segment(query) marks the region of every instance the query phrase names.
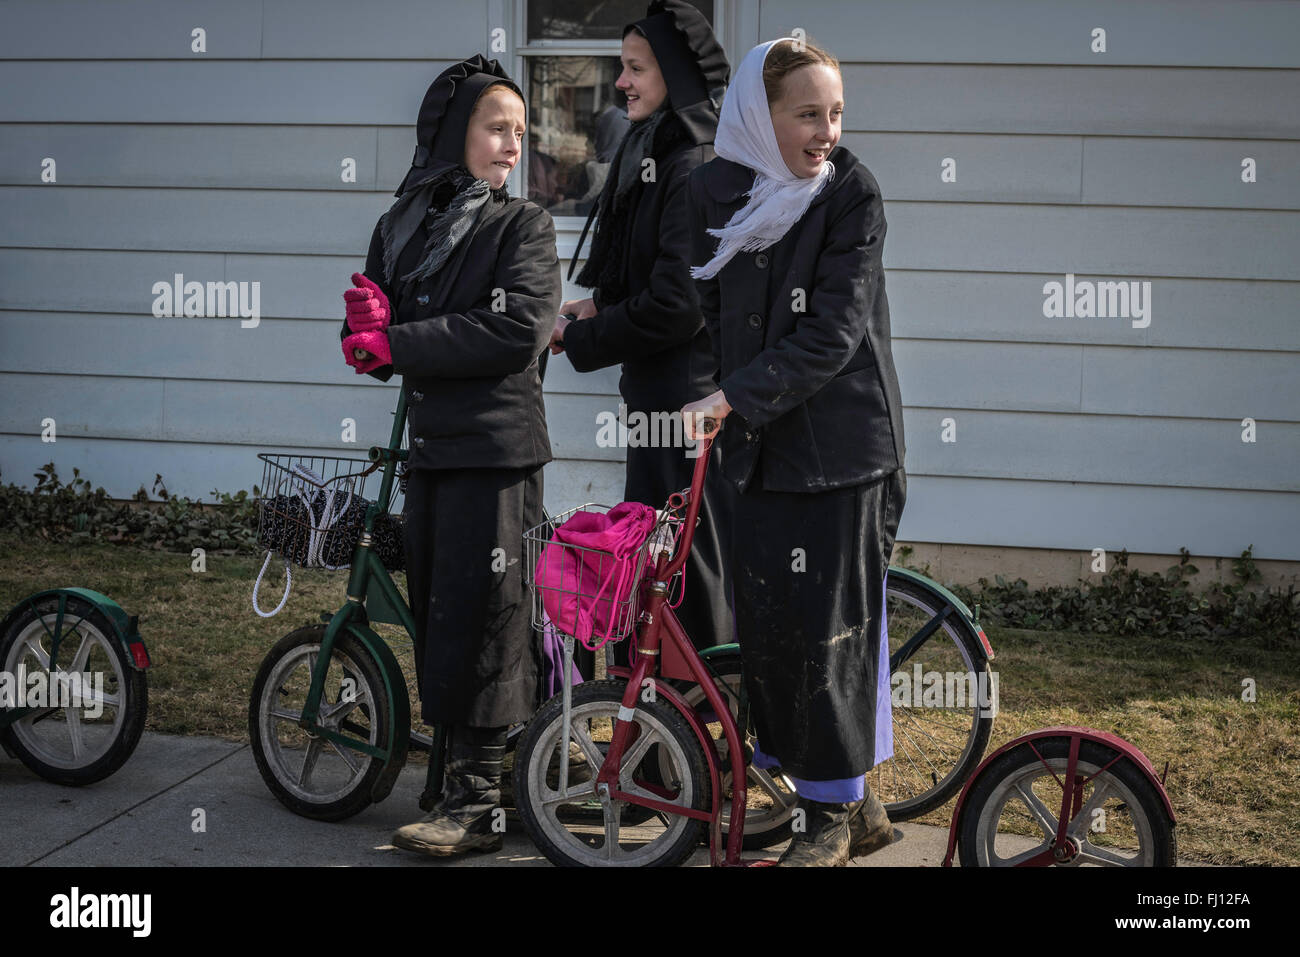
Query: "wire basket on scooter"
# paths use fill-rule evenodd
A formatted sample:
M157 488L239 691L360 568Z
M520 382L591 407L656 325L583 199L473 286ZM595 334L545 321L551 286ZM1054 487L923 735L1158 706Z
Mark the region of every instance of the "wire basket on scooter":
M551 629L577 637L587 647L594 650L608 642L623 640L635 627L640 608L640 583L653 568L661 551L671 551L674 542L673 529L680 519L661 511L645 540L630 554L620 556L608 551L554 540L555 530L580 512L609 513L609 506L588 503L559 513L524 533L527 555L525 579L532 592L533 624L539 629Z
M335 570L349 567L364 526L365 514L378 490L380 476L370 481L382 464L353 458L272 453L258 453L264 463L263 480L258 496L258 540L261 547L278 552L297 565ZM371 546L389 570L404 568L402 516L390 513L397 486L396 482L374 523Z

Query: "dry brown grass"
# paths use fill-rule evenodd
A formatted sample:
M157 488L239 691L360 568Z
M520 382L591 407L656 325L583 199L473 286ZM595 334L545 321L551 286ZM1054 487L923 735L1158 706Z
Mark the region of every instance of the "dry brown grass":
M1177 815L1180 858L1223 864L1300 865L1300 637L1284 641L1140 639L1006 629L989 633L997 653L1001 700L990 749L1032 729L1055 724L1081 724L1117 733L1142 748L1159 771L1169 762L1167 786ZM267 649L285 633L337 609L344 600L345 574L295 569L290 603L276 618L262 619L253 614L248 599L260 562L249 557L208 554L206 573L192 573L190 556L106 545L69 546L25 541L11 533L0 533L0 611L32 592L58 586L87 586L114 597L130 614L136 614L155 665L150 674L149 730L246 740L248 698L256 671ZM265 609L279 602L283 567L269 571L261 603ZM377 626L390 639L410 675L410 645L397 628ZM1242 680L1254 679L1257 701L1242 702ZM947 826L951 804L921 820Z

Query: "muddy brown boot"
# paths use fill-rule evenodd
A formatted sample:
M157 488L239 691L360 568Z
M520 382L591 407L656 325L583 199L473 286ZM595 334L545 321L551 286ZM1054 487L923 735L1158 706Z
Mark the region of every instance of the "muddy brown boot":
M576 784L585 783L592 778L593 772L581 747L575 741L570 741L568 763L569 767L567 780L570 787ZM558 790L559 784L559 769L555 765L548 769L546 779L548 787L554 790Z
M857 812L850 818L849 825L850 844L849 856L854 858L868 855L902 839L904 834L892 825L883 804L871 790L869 786L864 784L865 796Z
M850 821L861 809L862 801L847 803L823 803L802 798L798 800L797 809L804 809L804 829L794 834L792 842L777 861L777 866L815 866L834 867L845 866L850 858Z
M484 852L498 850L503 846L503 837L498 825L502 767L506 746L505 729L457 726L451 733L443 797L430 814L418 822L404 826L395 831L391 839L395 846L437 857L458 855L473 850Z

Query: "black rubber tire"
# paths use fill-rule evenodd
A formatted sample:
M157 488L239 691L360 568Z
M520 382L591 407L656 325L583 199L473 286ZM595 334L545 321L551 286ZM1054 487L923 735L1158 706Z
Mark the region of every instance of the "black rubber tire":
M903 800L887 800L879 784L874 788L884 804L890 820L896 822L913 819L945 804L962 788L983 757L992 730L993 716L976 715L973 719L963 752L951 770L929 788ZM954 642L965 663L978 676L989 672L988 661L977 634L963 615L957 613L948 618L952 630L937 628L921 646L922 651L934 641ZM886 584L886 602L892 596L912 608L918 607L912 602L917 602L936 613L947 604L947 599L911 579L889 575ZM866 775L869 783L886 772L874 769ZM899 752L899 734L895 733L895 761ZM895 716L895 732L898 732L898 720Z
M102 756L84 767L63 768L48 764L26 747L12 725L0 730L0 740L33 772L54 783L71 786L82 786L102 780L115 772L127 761L138 745L144 729L148 704L146 672L135 669L127 651L118 638L112 624L98 607L79 597L68 594L65 605L65 625L82 617L101 634L112 651L123 677L119 690L123 698L123 721L116 737ZM58 612L58 596L52 596L27 607L12 623L7 633L0 637L0 668L8 658L12 645L29 626L40 618Z
M284 636L273 647L261 664L250 695L249 716L249 737L256 763L264 782L281 803L300 816L323 821L340 821L359 813L372 803L371 792L385 765L382 759L353 751L359 760L368 764L364 772L345 794L332 801L311 801L293 793L277 775L267 754L262 725L267 716L261 706L268 682L281 658L305 645L319 645L326 629L324 624L304 626ZM382 669L362 642L345 630L338 633L331 655L331 669L338 663L345 671L363 679L370 689L375 689L369 716L376 729L375 742L381 746L392 737L392 716L391 703L384 692Z
M974 783L963 805L961 818L958 823L958 849L961 867L979 867L979 820L986 805L1004 780L1022 773L1028 768L1039 767L1046 773L1033 749L1027 742L1010 750L989 764ZM1153 867L1173 867L1177 861L1177 848L1174 822L1170 820L1157 790L1142 770L1130 758L1122 757L1103 772L1113 776L1137 798L1137 811L1147 819L1153 839ZM1079 760L1101 769L1115 759L1118 751L1097 742L1084 740L1080 743ZM1032 744L1045 759L1068 759L1069 737L1036 738ZM1050 808L1055 815L1059 806ZM1135 812L1129 807L1130 817Z
M517 745L513 775L515 805L520 817L538 849L556 866L591 866L553 841L546 832L533 805L528 780L528 768L535 763L542 767L542 741L554 736L562 722L562 695L555 695L533 716ZM690 807L707 812L711 806L711 783L706 760L699 741L685 720L673 706L660 700L648 701L638 701L637 712L651 715L675 742L687 759L686 771L692 782L693 799ZM674 867L687 858L698 844L706 822L675 816L686 823L676 837L640 866ZM626 684L617 680L583 682L572 690L571 704L574 709L593 703L610 703L615 710L620 705Z

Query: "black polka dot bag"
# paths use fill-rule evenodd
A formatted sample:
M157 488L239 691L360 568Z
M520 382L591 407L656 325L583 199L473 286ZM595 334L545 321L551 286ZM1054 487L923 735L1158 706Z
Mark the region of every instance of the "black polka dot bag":
M283 609L291 589L290 563L303 567L336 570L348 569L363 530L367 511L374 501L365 496L367 479L379 469L379 463L338 457L259 453L264 463L263 484L257 490L259 546L268 550L253 590L253 610L262 617L271 617ZM404 569L404 531L401 514L393 514L391 498L374 522L371 547L389 572ZM285 594L273 611L263 611L258 604L258 591L273 554L282 555L286 574ZM405 474L399 470L399 482L394 484L394 492L405 487Z

